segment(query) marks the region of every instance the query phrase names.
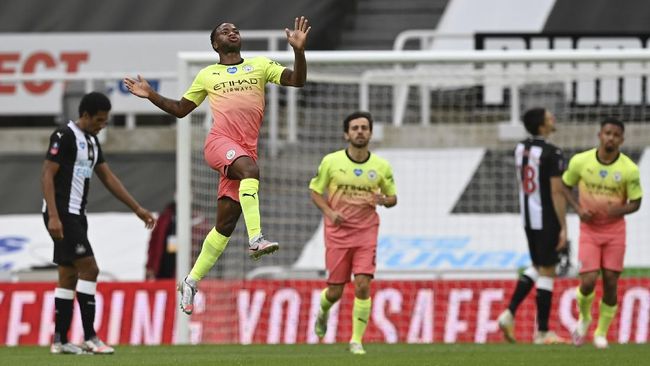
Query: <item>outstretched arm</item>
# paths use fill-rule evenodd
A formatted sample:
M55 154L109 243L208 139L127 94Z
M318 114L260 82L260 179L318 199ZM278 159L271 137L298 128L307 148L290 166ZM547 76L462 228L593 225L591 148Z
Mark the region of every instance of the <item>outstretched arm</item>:
M184 98L179 100L175 100L164 97L155 91L141 75L138 75L137 80L126 77L123 81L128 90L134 95L142 98L146 98L159 108L164 111L178 118L182 118L184 117L197 107L194 103Z
M101 163L95 167L95 171L98 177L110 192L117 198L125 204L145 223L145 227L149 229L153 228L156 220L150 212L139 205L137 201L132 197L123 185L121 181L117 178L109 167L107 163Z
M307 66L304 52L307 38L307 36L311 28L308 23L308 21L303 15L299 18L295 18L294 30L284 29L289 43L292 47L294 51L294 70L289 69L285 69L281 76L281 84L285 86L291 86L300 87L304 86L306 79Z

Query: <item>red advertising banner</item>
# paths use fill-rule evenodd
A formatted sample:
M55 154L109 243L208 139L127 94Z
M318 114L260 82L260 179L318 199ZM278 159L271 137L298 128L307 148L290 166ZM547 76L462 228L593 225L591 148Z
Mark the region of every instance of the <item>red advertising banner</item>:
M515 281L492 280L399 281L374 281L372 287L372 313L364 342L398 342L415 343L502 342L496 319L507 304L515 285ZM201 283L190 325L192 343L318 343L313 327L324 282L309 280L271 280L237 281L206 280ZM96 327L100 336L110 344L169 344L174 342L174 322L177 311L175 287L172 281L135 283L102 283L98 285ZM0 345L36 344L45 345L50 343L54 327L54 283L0 283ZM650 326L650 278L622 279L619 283L619 309L609 333L610 342L647 343ZM555 280L553 308L549 327L567 339L576 322L575 295L576 280ZM348 286L341 302L332 308L325 343L346 342L350 339L353 287ZM521 342L531 342L535 327L535 289L516 313L516 335ZM83 334L77 305L70 336L73 342L81 342ZM597 319L600 284L592 314Z
M496 318L507 305L517 281L489 280L402 281L374 281L372 285L372 311L364 342L408 343L453 342L503 342ZM197 307L198 312L191 318L203 327L201 341L211 343L319 343L313 328L320 301L320 293L325 285L323 281L279 280L275 281L258 280L233 282L215 281L201 283L201 290L206 302ZM609 332L611 342L648 343L650 307L650 278L637 279L624 279L619 282L619 310ZM555 280L553 305L549 327L568 340L578 318L575 302L575 290L578 280ZM350 341L354 290L349 284L341 301L331 309L327 333L323 341L327 343ZM533 289L516 314L516 335L520 341L531 342L536 326L535 289ZM596 320L601 292L599 283L592 311ZM597 323L593 322L591 332Z
M172 342L176 297L175 286L172 281L159 281L157 282L127 283L123 282L109 283L98 283L96 298L96 311L95 328L99 336L110 344L168 344ZM43 345L50 344L54 330L54 295L55 283L0 283L0 345L38 344ZM71 342L80 343L84 340L78 306L75 301L74 315L70 335Z

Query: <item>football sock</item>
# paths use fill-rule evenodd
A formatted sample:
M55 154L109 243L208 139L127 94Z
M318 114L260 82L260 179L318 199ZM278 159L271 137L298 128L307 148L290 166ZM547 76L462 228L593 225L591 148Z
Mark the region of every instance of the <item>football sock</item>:
M325 288L321 293L320 300L320 309L322 313L327 313L334 304L334 302L329 301L326 296L327 290L329 289Z
M538 273L534 267L528 267L522 274L519 278L515 290L513 294L508 308L512 314L514 316L518 307L521 303L526 297L534 285L536 281L539 276Z
M617 312L617 305L610 306L606 304L601 300L599 310L599 314L598 325L594 333L595 336L606 336L610 325Z
M360 299L355 297L353 309L353 319L352 336L350 342L353 343L357 343L361 344L363 336L365 332L369 320L371 309L371 298L365 299Z
M54 342L59 342L63 344L68 343L68 333L72 319L73 307L74 291L69 289L60 288L56 288L54 292L55 300L55 331Z
M576 290L576 299L579 312L579 321L591 321L591 306L595 296L595 291L590 294L586 295L582 294L579 286Z
M94 328L94 324L96 309L95 302L96 282L79 279L77 282L76 290L81 316L84 332L84 339L88 340L96 336Z
M252 178L248 178L240 180L239 193L239 199L247 230L250 241L251 240L261 233L261 224L258 195L259 185L259 180Z
M540 276L536 283L537 293L536 298L538 330L541 332L545 332L549 330L548 323L551 309L552 299L553 283L554 281L552 277Z
M210 270L226 247L230 238L218 233L214 227L206 236L203 243L201 251L188 277L196 282L201 280Z

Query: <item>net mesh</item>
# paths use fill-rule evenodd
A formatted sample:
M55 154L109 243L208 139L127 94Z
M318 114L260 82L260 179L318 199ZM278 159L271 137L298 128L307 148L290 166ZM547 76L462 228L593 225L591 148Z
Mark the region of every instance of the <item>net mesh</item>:
M378 278L470 278L500 276L511 280L489 283L509 290L495 301L495 308L502 309L507 303L517 269L528 265L528 252L520 220L512 150L517 139L503 137L501 130L521 132L510 120L514 102L520 111L533 107L546 107L556 114L559 130L550 140L565 150L565 159L580 151L595 146L599 120L607 116L618 116L626 122L626 142L622 149L644 170L643 155L650 131L646 122L650 99L645 64L622 60L616 63L535 63L394 65L373 63L345 64L309 62L308 84L296 91L296 138L294 142L288 122L291 102L287 88L279 88L278 118L279 124L277 156L271 156L268 106L259 141L260 203L263 231L268 238L281 242L280 251L255 263L247 255L247 234L241 217L228 247L208 276L206 307L216 307L210 313L234 313L241 290L246 289L249 308L257 288L275 288L263 296L298 296L298 301L312 296L303 294L324 286L324 271L303 271L324 262L306 249L317 237L322 215L310 201L308 184L324 154L345 147L341 126L343 117L365 105L377 121L371 148L393 163L398 189L399 207L383 211L378 256ZM211 123L204 107L192 113L192 210L198 219L192 233L192 263L199 254L204 236L215 224L218 173L210 169L203 160L203 142ZM646 216L644 209L628 218L628 250L625 263L630 267L650 267L650 250L644 245L650 231L642 222ZM246 325L240 317L234 329L218 322L208 327L224 334L207 338L221 342L309 341L300 337L253 336L241 338ZM534 300L527 301L522 316L527 339L531 339L534 320ZM569 261L576 265L578 218L569 213L569 236L574 245ZM451 338L463 341L496 340L494 323L489 323L487 336ZM214 60L189 64L190 77ZM277 288L297 288L301 295L279 294ZM434 324L444 324L446 313L435 312ZM289 302L273 305L269 297L260 306L294 306ZM460 307L475 319L480 309ZM262 316L263 330L275 326ZM268 277L283 279L277 282L251 279ZM647 275L642 271L637 281L647 281ZM372 340L387 341L372 332ZM433 340L444 340L446 336L437 334ZM398 115L400 127L392 125ZM300 327L309 327L303 318ZM470 281L473 287L485 285ZM451 282L440 288L456 286Z

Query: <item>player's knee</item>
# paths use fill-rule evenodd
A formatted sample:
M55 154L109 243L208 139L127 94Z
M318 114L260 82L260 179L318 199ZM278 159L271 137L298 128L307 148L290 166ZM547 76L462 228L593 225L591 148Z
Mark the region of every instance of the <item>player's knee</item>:
M335 302L339 300L342 296L343 292L343 287L341 286L331 286L328 288L327 295L327 299L333 302Z
M238 220L234 220L229 218L225 218L222 220L220 220L216 223L215 228L217 232L224 236L229 237L231 236L236 226Z
M247 164L242 170L242 179L252 178L255 179L259 179L260 175L259 168L256 164Z
M90 281L96 281L99 273L99 268L96 266L91 266L87 268L80 272L80 278Z
M355 283L355 296L358 298L365 299L369 297L370 292L370 288L369 283L365 282L357 282L359 283Z
M582 294L586 295L590 294L594 291L595 287L595 281L587 280L583 280L580 286L580 290Z
M69 289L74 289L76 285L77 279L78 281L78 276L76 272L71 272L69 273L59 273L58 283L59 287Z

